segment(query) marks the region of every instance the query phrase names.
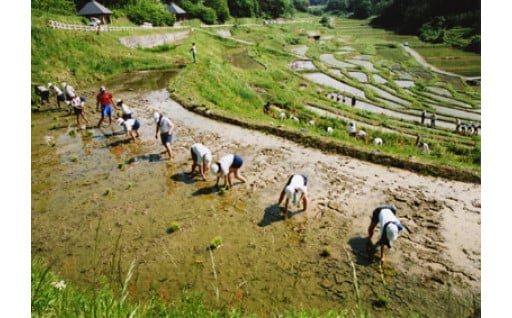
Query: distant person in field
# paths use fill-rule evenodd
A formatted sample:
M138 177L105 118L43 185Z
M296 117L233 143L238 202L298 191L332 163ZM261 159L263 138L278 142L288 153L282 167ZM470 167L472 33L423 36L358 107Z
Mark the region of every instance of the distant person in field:
M424 125L426 117L426 111L424 110L422 110L421 115L421 125Z
M248 182L240 173L240 169L243 164L243 159L239 156L235 154L228 154L219 159L216 163L212 164L210 169L211 169L212 174L216 175L216 182L215 186L218 187L219 185L219 181L221 177L224 179L224 187L232 188L232 184L231 175L234 174L234 177L244 183Z
M191 146L192 168L191 173L192 175L195 171L197 167L201 176L203 181L207 181L206 174L210 168L212 161L212 154L210 150L204 145L200 143L196 143Z
M382 265L384 261L384 251L385 247L391 248L393 243L398 237L400 231L407 227L403 226L396 216L396 208L390 205L378 206L373 212L368 230L368 236L367 240L370 247L373 247L372 240L373 235L375 227L379 224L380 226L380 238L374 246L381 246L380 257L380 261Z
M280 205L286 195L286 198L284 207L284 211L285 219L288 215L289 207L290 200L293 206L298 206L302 201L303 207L303 211L306 211L308 202L307 193L308 193L307 186L308 180L306 176L299 174L292 174L289 178L283 189L280 194L278 205Z
M127 119L119 118L115 121L119 126L123 126L126 136L131 137L131 138L135 143L137 138L141 137L140 136L139 131L138 131L140 127L140 121L137 119L131 118Z
M117 99L115 104L114 107L116 109L120 109L122 113L122 119L126 120L131 119L133 114L131 110L121 99Z
M113 96L110 92L109 93L103 85L102 87L101 85L99 94L97 94L96 99L97 100L96 105L97 111L100 111L101 111L101 117L98 123L97 127L100 128L105 118L108 117L109 119L109 126L113 125L112 124L112 120L113 104L114 104L113 100ZM101 106L101 110L100 110L100 106Z
M168 155L168 160L172 160L172 152L171 145L173 141L174 124L172 123L170 119L165 116L161 113L155 112L154 115L154 119L156 124L156 128L155 137L157 139L160 133L160 139L162 144L165 148Z
M431 116L431 128L435 128L436 126L437 115L434 112Z
M356 106L356 98L354 95L351 100L351 104L353 108L354 107Z
M189 51L192 55L194 63L196 63L197 62L196 57L197 52L195 44L195 42L193 42L192 45L191 49Z
M58 108L61 108L60 103L66 101L66 97L64 93L56 86L52 83L48 83L48 89L49 89L53 90L54 94L55 94Z
M270 102L266 102L266 104L265 104L263 109L264 113L268 115L269 113L270 115L271 110L271 106Z
M70 101L70 104L74 111L75 116L76 114L76 119L77 127L82 128L80 124L80 117L84 120L87 125L88 121L85 114L85 98L77 95ZM85 129L85 124L84 127Z
M77 96L75 88L70 85L66 82L63 82L62 85L66 98L67 101L70 101Z

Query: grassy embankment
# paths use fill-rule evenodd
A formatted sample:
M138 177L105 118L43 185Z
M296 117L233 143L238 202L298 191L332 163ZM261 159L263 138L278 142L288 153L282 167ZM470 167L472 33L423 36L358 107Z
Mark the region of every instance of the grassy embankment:
M318 85L307 83L300 73L288 69L287 64L298 58L289 53L291 46L304 44L309 46L308 56L322 71L327 69L319 63L319 53L335 52L348 44L356 49L356 54L375 54L374 60L385 58L388 64L397 63L406 71L418 67L398 49L396 36L386 32L355 24L351 21L337 23L344 26L328 29L312 23L281 25L272 25L270 30L262 26L238 26L232 29L233 37L250 43L238 42L218 36L213 28L195 30L190 37L179 43L152 49L129 49L119 44L118 37L166 31L104 32L100 34L58 30L50 30L44 26L48 19L63 20L35 13L32 19L32 81L38 83L69 81L77 87L101 81L117 73L145 69L184 67L170 85L173 96L186 107L199 111L208 109L208 115L233 122L249 128L261 130L286 137L309 146L319 147L327 151L348 155L361 159L412 170L417 172L472 182L480 182L480 143L479 136L471 138L458 136L442 129L431 130L368 112L338 107L325 97L318 94ZM305 108L305 104L313 105L374 126L395 129L398 133L381 132L377 129L368 131L370 137L378 135L386 140L385 146L379 149L379 154L372 153L372 143L351 139L344 131L346 121L320 117ZM300 118L302 123L284 122L279 127L269 124L269 117L262 114L261 107L267 100ZM418 133L430 144L431 151L430 155L419 155L410 136ZM200 64L180 64L190 58L187 52L193 40L198 44ZM308 31L321 32L324 37L332 36L335 40L318 43L309 43ZM364 90L370 100L374 94L357 81L344 77L345 83ZM424 80L416 81L420 89L440 79L430 73ZM412 100L413 108L430 110L420 100ZM445 87L455 93L463 92L466 87L455 87L448 82ZM402 99L411 100L411 96L396 87L392 87ZM233 63L246 59L249 66L234 67ZM325 129L329 125L336 130L331 136L325 136ZM478 97L479 92L469 92L464 96ZM304 125L311 120L315 120L316 126ZM226 62L228 56L233 56L234 62ZM408 38L398 37L401 43ZM382 73L383 77L391 78L389 74ZM59 45L44 45L48 43L59 43ZM260 66L250 65L256 61ZM76 23L81 23L80 18L76 18ZM266 71L261 65L268 65Z

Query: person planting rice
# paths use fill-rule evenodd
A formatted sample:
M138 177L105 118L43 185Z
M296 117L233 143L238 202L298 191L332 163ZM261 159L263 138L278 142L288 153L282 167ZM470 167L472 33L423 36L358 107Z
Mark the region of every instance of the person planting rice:
M396 208L390 205L386 205L378 207L373 211L370 225L368 229L368 243L371 248L373 246L371 241L375 227L380 223L380 232L381 236L379 240L375 246L381 246L380 257L380 261L382 265L384 261L384 251L385 247L392 248L392 243L399 237L399 232L407 227L401 224L396 216ZM410 232L408 228L406 229Z
M292 174L289 178L285 186L281 192L278 202L278 205L280 205L286 195L285 205L284 209L285 219L288 215L290 199L295 207L302 201L303 207L303 211L306 211L308 202L307 195L307 182L308 180L306 176L298 174Z
M232 188L231 174L234 174L234 177L244 183L248 182L240 173L240 169L243 163L243 159L239 156L234 154L228 154L219 159L219 161L211 166L211 173L217 176L215 186L218 187L220 178L223 177L224 181L224 187Z

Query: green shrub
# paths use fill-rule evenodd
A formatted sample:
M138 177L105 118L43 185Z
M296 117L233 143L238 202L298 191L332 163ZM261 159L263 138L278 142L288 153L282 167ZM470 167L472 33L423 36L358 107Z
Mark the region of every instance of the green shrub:
M149 22L156 26L166 26L164 25L172 26L176 19L174 15L170 13L166 7L160 2L156 0L140 0L126 7L126 15L133 23L137 24L141 24L145 22Z

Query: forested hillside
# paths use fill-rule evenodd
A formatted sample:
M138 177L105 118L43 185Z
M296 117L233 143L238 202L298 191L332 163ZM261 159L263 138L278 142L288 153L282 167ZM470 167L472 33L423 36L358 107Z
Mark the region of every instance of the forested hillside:
M360 19L373 17L373 26L390 29L399 33L419 36L422 41L433 43L446 43L452 46L476 53L480 53L481 15L481 3L477 0L456 0L452 1L432 0L175 0L174 2L187 12L187 19L198 19L207 24L216 24L239 18L262 18L266 19L285 18L292 18L301 12L305 12L319 16L326 16L330 15ZM134 23L138 24L142 21L151 22L155 25L172 25L175 21L175 17L169 13L166 7L171 1L167 0L103 0L99 2L112 10L115 18L125 16ZM60 14L76 14L89 0L33 0L32 8Z

